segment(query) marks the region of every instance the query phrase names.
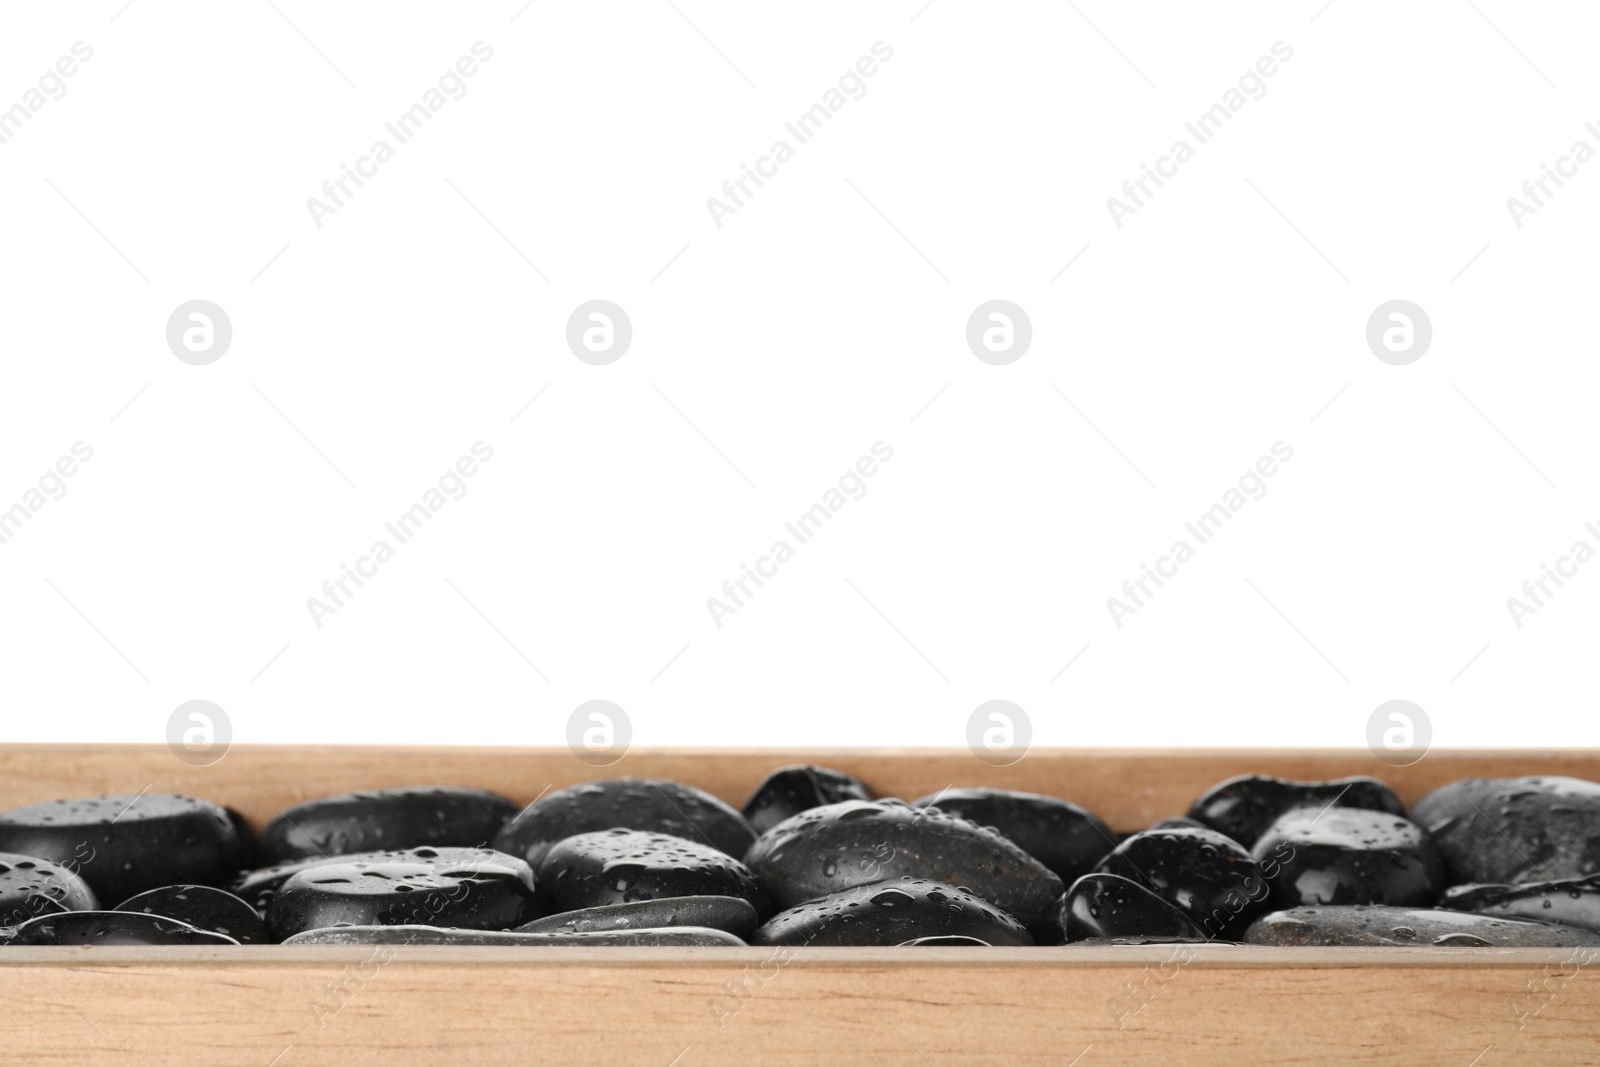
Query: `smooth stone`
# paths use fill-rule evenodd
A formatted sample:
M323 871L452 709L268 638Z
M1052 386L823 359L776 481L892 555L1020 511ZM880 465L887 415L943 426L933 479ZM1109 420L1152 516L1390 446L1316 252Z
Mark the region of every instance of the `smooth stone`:
M792 765L779 768L768 775L752 793L742 809L743 815L758 835L780 822L804 811L828 804L851 800L871 800L871 793L863 782L845 773L814 765Z
M331 857L361 852L429 847L480 847L488 845L518 810L514 802L488 791L454 787L415 787L368 791L359 791L313 800L287 809L265 827L257 842L258 865L270 866L301 858Z
M1541 882L1580 878L1600 872L1600 783L1566 777L1527 777L1507 779L1470 779L1452 783L1425 796L1413 806L1412 818L1432 835L1446 862L1452 884Z
M993 947L990 943L980 938L962 935L938 935L915 938L902 943L898 947Z
M1116 845L1110 829L1100 818L1078 805L1053 796L991 788L949 789L911 802L911 807L922 808L932 806L992 830L1012 841L1069 884L1089 871Z
M347 923L353 925L439 925L469 929L507 929L537 918L541 910L536 898L534 875L527 864L511 856L470 850L477 855L464 863L448 864L425 859L358 860L347 856L295 873L285 881L267 906L266 924L273 940L280 941L307 930Z
M622 778L590 782L549 793L527 806L504 826L494 840L495 849L523 858L536 868L556 842L583 833L619 828L663 833L711 846L735 858L741 858L755 839L756 834L740 813L707 792L669 780Z
M1558 923L1600 932L1600 874L1584 878L1520 884L1471 884L1449 887L1442 896L1438 906L1448 909Z
M1161 939L1203 939L1204 932L1189 914L1150 889L1129 878L1104 873L1085 875L1074 882L1062 899L1060 924L1067 943L1092 939L1156 938Z
M712 895L737 897L747 902L763 917L772 911L771 901L744 864L716 848L669 834L618 828L580 834L562 840L548 850L538 868L540 888L560 911L675 897Z
M1099 864L1096 872L1119 875L1150 889L1179 908L1199 925L1195 936L1236 942L1255 918L1269 909L1269 889L1251 855L1236 841L1213 830L1182 828L1139 832L1121 844Z
M32 946L129 946L152 945L238 945L237 941L225 935L200 929L168 917L121 911L76 911L38 917L17 926L9 944Z
M1238 944L1232 942L1212 941L1196 937L1184 937L1131 936L1111 938L1090 938L1070 943L1069 948L1137 947L1174 945L1197 945L1220 946L1224 948L1239 948Z
M271 941L262 919L246 901L224 890L205 886L187 885L164 887L139 894L119 904L114 911L150 914L180 921L196 928L225 935L242 944L265 944Z
M1600 946L1600 934L1565 926L1441 909L1410 909L1398 907L1353 905L1301 907L1271 913L1258 919L1245 934L1246 944L1281 946L1557 947Z
M337 857L316 857L239 873L227 889L252 905L263 918L272 898L289 878L298 873L335 862L385 862L394 860L451 866L507 859L504 854L488 848L436 848L422 847L416 849L355 853Z
M746 855L746 862L780 908L788 908L853 887L908 877L964 886L1023 923L1037 940L1050 940L1055 905L1066 888L1060 878L1016 844L1001 835L935 807L916 809L896 800L842 802L817 808L788 819L763 834Z
M1151 824L1147 829L1155 830L1168 829L1211 829L1203 823L1189 817L1168 817Z
M327 927L300 933L285 941L284 945L454 945L528 947L746 947L746 942L726 931L708 928L684 927L574 932L480 931L417 925L375 926Z
M63 800L31 805L0 813L0 850L48 859L77 872L101 902L122 900L149 889L175 884L223 885L239 868L242 847L226 810L211 802L187 796L148 792L141 794Z
M1404 805L1390 787L1376 778L1360 776L1324 781L1299 781L1259 775L1241 775L1224 781L1209 789L1193 802L1188 816L1250 848L1274 821L1295 808L1308 807L1318 811L1330 806L1366 809L1404 815Z
M1279 910L1306 905L1380 905L1432 907L1445 884L1444 864L1435 845L1420 827L1403 817L1377 811L1336 807L1323 810L1300 809L1282 816L1260 837L1251 853L1272 888L1272 907Z
M967 937L995 946L1027 946L1035 942L1018 921L968 889L924 879L904 878L859 886L794 906L776 915L758 929L750 943L757 945L792 946L895 946L923 938Z
M519 926L517 932L558 932L578 933L608 930L657 929L671 927L700 927L723 930L747 942L760 923L758 913L749 901L737 897L709 895L688 895L644 900L586 908L551 915Z
M36 917L61 911L85 911L98 909L99 903L92 889L70 868L40 857L0 852L0 928L13 927Z

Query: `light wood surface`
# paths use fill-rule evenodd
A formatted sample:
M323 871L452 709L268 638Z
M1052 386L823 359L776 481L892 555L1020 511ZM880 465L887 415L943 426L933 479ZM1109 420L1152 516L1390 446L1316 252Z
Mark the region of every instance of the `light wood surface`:
M0 1064L254 1067L571 1064L644 1067L853 1064L1225 1067L1388 1067L1600 1064L1600 962L1564 950L1258 949L1218 946L1113 949L809 949L780 960L770 949L269 948L0 949ZM0 809L58 797L151 790L194 793L233 806L257 826L293 802L356 788L435 783L481 786L526 802L545 788L619 774L678 778L739 804L765 772L784 762L818 762L857 774L883 795L920 796L950 785L991 785L1065 794L1127 831L1185 810L1194 795L1228 775L1253 771L1310 779L1369 772L1393 784L1406 800L1461 777L1557 773L1600 779L1600 752L1434 752L1414 767L1392 770L1362 751L1034 751L1012 768L989 768L964 751L635 751L611 768L592 769L563 750L238 747L212 768L189 768L161 746L0 746Z

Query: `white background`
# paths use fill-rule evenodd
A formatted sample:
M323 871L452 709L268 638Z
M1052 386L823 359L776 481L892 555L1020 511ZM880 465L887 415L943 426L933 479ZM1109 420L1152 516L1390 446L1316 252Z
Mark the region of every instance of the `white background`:
M1591 683L1600 565L1587 566L1519 630L1505 603L1598 520L1594 264L1600 161L1585 167L1519 230L1505 204L1600 119L1599 15L1588 5L1479 2L1187 5L671 3L417 5L109 2L7 8L0 40L0 107L13 105L79 39L95 54L1 150L0 507L11 506L79 439L95 456L0 551L4 740L161 741L174 706L201 697L227 709L236 741L560 744L575 705L602 696L628 709L637 744L962 745L971 709L1000 696L1027 708L1037 744L1361 744L1374 706L1403 697L1427 709L1438 745L1600 744ZM1105 604L1280 439L1295 457L1145 608L1116 628ZM714 627L705 604L880 439L895 458L737 614ZM345 607L316 627L305 604L480 439L495 456ZM305 205L481 39L494 58L320 230ZM1294 58L1120 230L1105 206L1281 39ZM720 229L705 206L880 40L894 57ZM567 316L590 298L615 300L632 317L633 346L610 367L581 363L564 344ZM964 343L967 316L991 298L1014 300L1032 317L1033 346L1009 367L980 363ZM232 348L212 366L182 364L165 345L167 316L195 297L221 304L233 323ZM1432 317L1432 348L1409 367L1380 363L1363 338L1374 307L1412 299Z

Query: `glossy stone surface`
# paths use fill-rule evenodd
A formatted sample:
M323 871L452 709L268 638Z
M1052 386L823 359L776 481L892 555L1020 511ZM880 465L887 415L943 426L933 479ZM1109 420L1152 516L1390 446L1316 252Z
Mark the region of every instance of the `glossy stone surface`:
M1497 916L1523 918L1539 921L1560 923L1600 932L1600 874L1584 878L1520 884L1471 884L1449 887L1439 901L1439 907Z
M419 925L392 926L344 926L312 930L289 938L284 945L430 945L547 947L746 947L746 942L723 930L691 927L580 932L535 932L470 930Z
M116 911L150 914L180 921L196 928L227 936L242 944L265 944L270 942L264 922L248 903L231 893L212 887L188 885L164 887L139 894L118 905Z
M1153 830L1162 829L1210 829L1205 824L1185 816L1186 817L1168 817L1151 824L1148 828Z
M494 848L528 860L536 869L546 853L556 842L582 833L621 828L669 834L716 848L735 858L742 857L757 835L739 812L706 792L668 780L623 778L591 782L552 792L533 802L512 818L495 838Z
M26 855L0 852L0 928L16 926L33 918L62 911L96 910L100 904L87 883L69 868L42 858Z
M1153 891L1133 880L1115 874L1087 874L1074 882L1062 899L1060 924L1067 942L1076 942L1091 938L1203 939L1205 932L1189 914Z
M843 802L814 809L782 822L761 836L746 855L746 863L782 909L849 888L906 877L919 878L966 887L1023 923L1038 938L1049 939L1055 905L1066 888L1059 877L1009 839L937 808L913 808L897 800Z
M1047 795L988 788L947 789L911 802L916 809L931 806L991 829L1012 841L1069 884L1090 870L1114 847L1115 839L1109 827L1093 813L1068 801Z
M1445 884L1444 864L1435 845L1419 826L1402 817L1378 811L1336 807L1319 810L1304 808L1282 815L1258 840L1252 853L1272 889L1272 907L1282 909L1306 905L1346 905L1367 904L1432 907Z
M1378 779L1362 776L1323 781L1297 781L1257 775L1244 775L1228 779L1209 789L1194 801L1187 816L1233 839L1249 850L1274 821L1295 808L1310 807L1315 812L1331 806L1359 808L1404 815L1404 806L1392 789Z
M517 928L518 932L580 933L607 930L629 930L677 927L701 927L722 930L748 942L759 924L759 916L750 901L730 896L692 895L627 902L563 912L532 921Z
M870 792L860 780L838 771L814 765L792 765L777 769L767 776L752 793L741 812L757 834L763 833L778 823L804 811L828 804L849 800L871 800Z
M915 938L902 943L899 947L993 947L990 943L979 938L962 935L937 935Z
M667 834L636 830L614 829L576 835L559 842L547 852L538 869L540 887L560 911L672 897L712 895L737 897L749 903L762 917L772 912L771 902L743 863L710 846Z
M508 799L487 791L450 787L417 787L349 793L315 800L289 808L265 827L257 842L258 865L269 866L303 858L333 857L352 853L425 847L486 847L518 809Z
M16 946L39 946L238 945L234 939L217 933L201 930L173 919L140 913L113 911L76 911L38 917L18 926L8 944Z
M1246 944L1283 946L1559 947L1600 946L1600 934L1567 926L1472 914L1460 911L1355 905L1349 906L1304 907L1273 912L1257 920L1246 933Z
M1423 797L1413 807L1412 818L1432 835L1448 867L1451 883L1519 883L1571 879L1600 873L1600 783L1565 777L1526 777L1511 779L1469 779L1447 785Z
M1015 919L967 889L923 879L902 878L849 889L795 906L776 915L756 931L751 944L795 946L892 946L923 938L969 937L996 946L1032 945L1034 940Z
M273 940L281 941L303 931L346 923L354 925L437 925L473 929L506 929L530 921L541 913L534 893L534 876L526 863L501 853L452 865L424 859L360 860L347 857L297 872L286 880L267 906L266 924Z
M299 872L326 865L331 862L384 862L393 860L428 863L451 867L483 862L505 861L505 854L486 848L438 848L422 847L416 849L355 853L336 858L317 857L239 873L228 886L229 891L242 898L264 916L272 898L288 879Z
M1144 831L1127 839L1098 865L1097 873L1115 874L1147 887L1182 910L1200 926L1196 936L1230 941L1238 940L1253 919L1268 910L1269 889L1252 857L1235 841L1212 830L1180 828Z
M77 872L102 903L120 901L145 890L175 883L223 885L239 869L241 853L237 833L225 810L209 801L171 794L145 792L141 794L63 800L27 806L0 813L0 850L48 859Z

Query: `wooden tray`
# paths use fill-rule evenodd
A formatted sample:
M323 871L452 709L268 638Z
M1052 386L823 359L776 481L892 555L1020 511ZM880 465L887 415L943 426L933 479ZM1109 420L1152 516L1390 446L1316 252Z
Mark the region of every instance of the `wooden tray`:
M249 1067L580 1064L676 1067L771 1065L1141 1065L1483 1067L1600 1064L1600 960L1566 950L1371 949L1265 949L1217 946L1104 949L761 949L246 948L0 949L0 1064ZM963 750L635 750L610 768L592 769L561 749L238 746L211 768L189 768L162 746L0 745L0 809L54 798L148 790L190 793L228 805L257 827L294 802L353 789L424 784L472 784L527 802L548 788L623 774L674 778L707 789L738 807L767 770L788 762L817 762L856 774L882 795L914 798L953 785L987 785L1065 795L1127 831L1185 811L1192 797L1224 777L1250 771L1304 779L1368 773L1389 781L1406 801L1457 778L1549 774L1600 780L1600 750L1436 751L1408 769L1388 768L1363 750L1035 750L1011 768L991 768Z

